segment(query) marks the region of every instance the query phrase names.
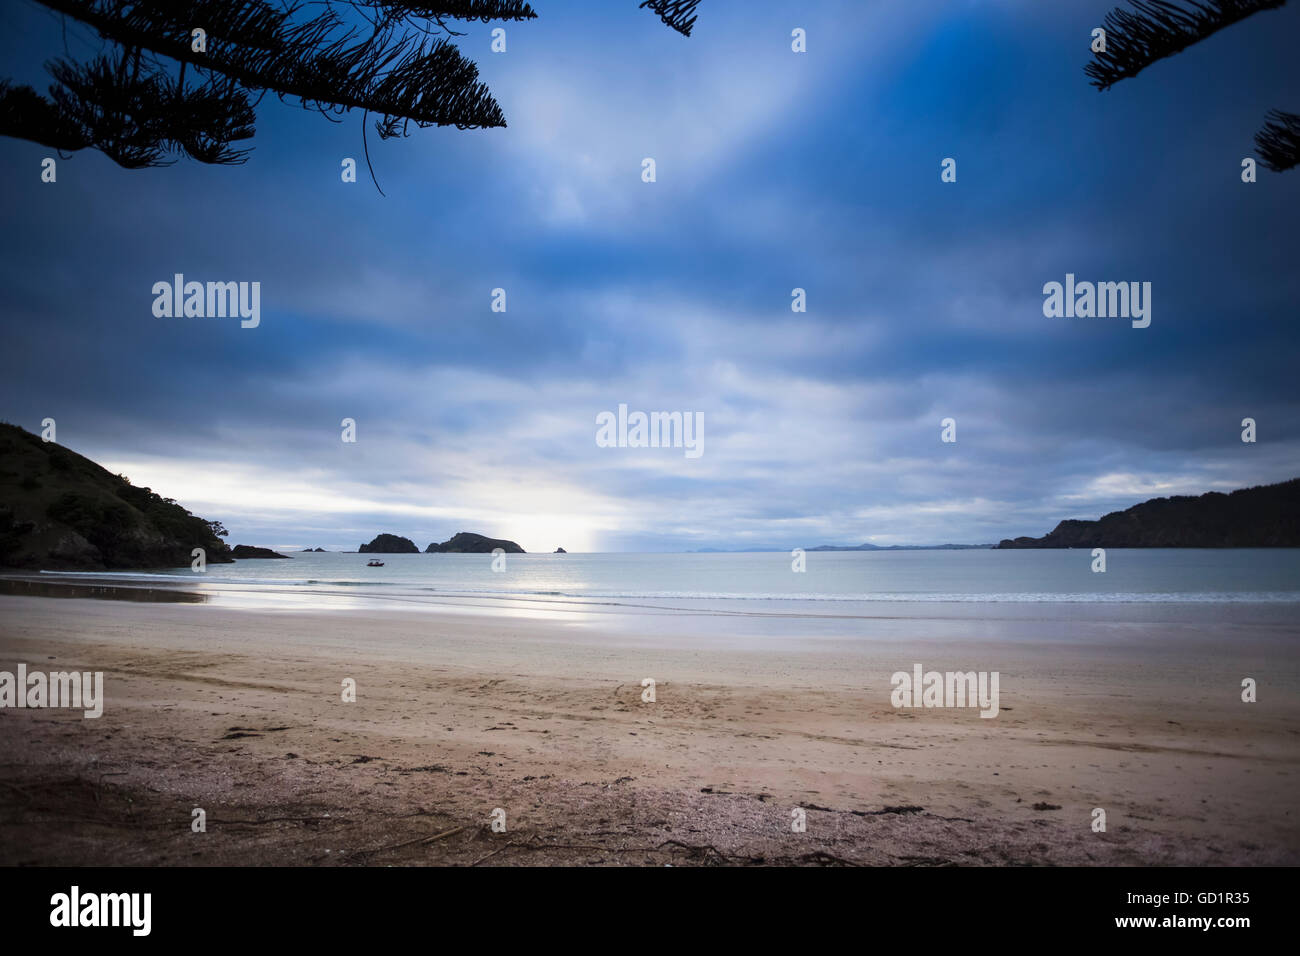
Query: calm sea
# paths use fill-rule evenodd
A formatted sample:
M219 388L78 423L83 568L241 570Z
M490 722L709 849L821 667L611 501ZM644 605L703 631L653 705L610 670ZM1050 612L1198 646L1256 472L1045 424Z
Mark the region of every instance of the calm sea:
M383 555L384 568L367 568L371 555L351 553L293 553L289 560L244 560L228 565L213 564L202 575L187 568L147 573L113 573L94 576L132 582L156 581L228 590L296 591L419 596L483 595L608 602L666 599L717 602L764 601L835 602L1140 602L1300 602L1300 549L1110 549L1104 574L1092 571L1093 558L1088 550L808 552L805 572L793 571L790 553L680 554L533 554L504 556L504 570L493 570L493 555L445 554Z

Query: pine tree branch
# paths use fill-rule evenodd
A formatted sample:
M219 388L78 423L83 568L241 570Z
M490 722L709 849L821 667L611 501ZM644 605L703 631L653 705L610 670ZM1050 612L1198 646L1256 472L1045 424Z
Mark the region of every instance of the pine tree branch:
M268 92L330 117L356 109L379 116L374 125L381 138L406 135L410 126L505 127L504 114L486 86L478 81L478 69L446 39L457 34L445 20L524 21L538 16L524 0L142 0L36 0L56 14L89 27L111 46L107 54L82 64L68 58L46 65L54 80L47 99L31 87L0 80L0 135L26 139L69 152L94 147L128 168L163 165L180 153L206 163L243 163L247 152L232 145L254 135L255 107ZM644 0L667 25L689 36L699 0ZM204 30L205 49L193 50L191 31ZM337 10L345 8L355 15L344 21Z
M1265 167L1277 173L1296 167L1300 162L1300 114L1286 112L1279 110L1271 110L1267 115L1267 121L1262 129L1255 135L1256 151Z
M512 0L447 0L431 3L385 2L374 0L361 5L394 11L402 10L405 17L426 20L454 19L464 21L478 20L485 22L505 20L518 21L537 18L529 3Z
M361 38L358 29L346 27L331 9L298 24L289 19L297 6L281 13L258 1L235 5L219 0L195 0L183 14L170 4L156 2L131 3L126 0L39 0L46 5L93 27L104 37L124 46L138 45L198 70L221 73L250 90L266 89L283 98L297 98L304 106L338 110L365 109L422 126L454 125L461 129L505 126L503 113L484 85L477 82L477 67L447 41L400 31L400 15L380 21L371 37ZM189 30L200 23L209 35L205 52L191 50Z
M55 105L43 97L31 86L16 86L7 80L0 80L0 135L20 138L66 152L73 152L93 145L83 128L63 115Z
M216 82L194 89L186 89L159 69L140 76L138 68L129 78L107 58L99 57L86 65L59 60L48 67L57 84L51 91L53 109L61 121L75 127L83 144L95 147L126 168L140 168L167 164L166 155L183 152L204 163L230 165L244 162L248 150L231 149L231 143L254 136L254 113L243 90L229 80Z
M648 7L657 14L665 24L685 36L690 36L691 31L697 19L695 12L700 0L645 0L640 4L640 8Z
M1105 52L1096 53L1084 70L1094 85L1103 91L1123 79L1135 76L1143 69L1157 61L1175 54L1220 30L1258 12L1282 7L1287 0L1211 0L1204 2L1189 0L1181 4L1162 0L1127 0L1137 13L1118 8L1112 10L1103 21L1105 32Z

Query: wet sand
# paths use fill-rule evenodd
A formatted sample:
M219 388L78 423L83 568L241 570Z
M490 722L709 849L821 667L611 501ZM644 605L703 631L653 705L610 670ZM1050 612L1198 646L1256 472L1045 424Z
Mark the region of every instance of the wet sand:
M1300 658L1295 609L1223 605L1114 608L915 605L804 640L816 627L794 615L711 622L706 615L647 611L493 613L490 608L395 611L240 610L207 604L145 603L0 594L0 669L104 671L106 702L99 720L68 710L0 709L0 864L736 864L1267 864L1300 862L1295 792L1300 759ZM895 709L889 675L919 662L928 669L999 671L1002 711L991 720L968 708ZM1242 677L1258 680L1259 703L1240 701ZM206 811L206 833L190 829L194 807ZM642 678L655 679L655 703L642 701ZM356 681L356 703L341 700L345 677ZM1106 810L1106 832L1092 830L1094 807ZM803 809L807 831L792 831L795 808ZM505 832L490 827L497 808L504 810Z

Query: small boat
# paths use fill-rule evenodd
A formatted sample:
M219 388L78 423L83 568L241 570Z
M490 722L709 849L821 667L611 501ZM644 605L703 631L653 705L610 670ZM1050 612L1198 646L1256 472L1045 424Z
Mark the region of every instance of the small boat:
M367 567L383 567L385 562L375 560L368 561Z

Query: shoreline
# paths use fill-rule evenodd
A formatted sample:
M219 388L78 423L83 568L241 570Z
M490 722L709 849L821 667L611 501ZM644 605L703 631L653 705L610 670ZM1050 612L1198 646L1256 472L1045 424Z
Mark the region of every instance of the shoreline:
M297 560L247 560L211 566L202 574L183 568L141 570L29 572L18 576L36 580L185 589L201 593L222 606L315 608L322 601L337 607L449 606L453 602L516 607L569 604L579 611L601 606L672 605L668 609L736 613L771 612L872 617L897 604L909 615L913 604L1045 605L1102 604L1300 604L1300 549L1237 549L1226 551L1140 549L1112 556L1110 574L1095 574L1086 553L1036 550L1003 551L818 553L800 575L784 555L764 553L663 555L515 554L507 565L477 554L390 555L385 568L366 568L364 554L302 553Z
M216 606L0 596L0 671L22 661L32 667L104 671L105 715L93 721L62 711L0 709L2 863L474 863L501 865L542 863L1049 864L1267 864L1300 862L1300 835L1292 812L1300 703L1296 624L1247 606L1161 608L1163 621L1077 604L1071 622L1035 615L935 617L933 604L863 622L867 635L790 633L808 621L708 615L617 610L504 614L497 608L473 611L259 610ZM1002 711L992 720L960 708L904 710L891 707L889 675L918 661L936 669L1000 670ZM1242 673L1260 680L1260 704L1242 704L1236 686ZM340 681L349 675L357 681L357 703L340 701ZM188 829L193 807L208 811L208 833ZM1091 832L1095 807L1107 808L1108 831ZM489 814L506 809L507 832L492 833ZM656 679L656 703L642 702L641 679ZM793 808L806 811L807 832L790 831Z

